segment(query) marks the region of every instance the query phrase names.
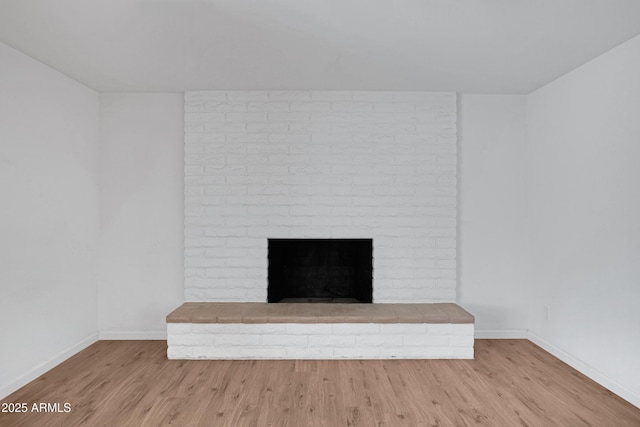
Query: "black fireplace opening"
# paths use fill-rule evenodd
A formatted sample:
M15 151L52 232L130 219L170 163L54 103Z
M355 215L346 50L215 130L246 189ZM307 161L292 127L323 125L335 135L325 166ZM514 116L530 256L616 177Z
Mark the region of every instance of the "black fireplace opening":
M302 302L372 303L372 272L373 268L372 247L372 239L268 239L268 303Z

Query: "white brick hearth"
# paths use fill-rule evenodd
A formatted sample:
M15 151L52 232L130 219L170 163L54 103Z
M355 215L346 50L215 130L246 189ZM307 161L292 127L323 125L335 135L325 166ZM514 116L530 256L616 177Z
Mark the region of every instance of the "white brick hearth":
M256 303L185 303L167 316L168 348L167 354L170 359L366 359L392 358L411 359L474 358L474 317L456 304L447 303L427 304L330 304L288 303L278 304Z
M212 324L170 323L168 327L168 358L173 359L390 359L473 359L474 324L359 324L222 324Z
M267 301L267 238L373 238L373 302L454 302L456 295L456 96L452 93L388 92L238 91L234 92L203 91L185 93L185 301Z

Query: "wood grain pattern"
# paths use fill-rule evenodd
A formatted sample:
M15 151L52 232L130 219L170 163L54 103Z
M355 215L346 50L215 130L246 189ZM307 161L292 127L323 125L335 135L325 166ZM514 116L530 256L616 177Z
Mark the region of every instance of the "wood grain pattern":
M171 361L166 358L166 343L162 341L101 341L93 345L6 398L3 402L50 403L72 403L71 413L0 413L0 426L259 426L563 426L640 426L640 409L636 408L526 340L475 340L476 360L371 360L320 361L314 360L280 361Z

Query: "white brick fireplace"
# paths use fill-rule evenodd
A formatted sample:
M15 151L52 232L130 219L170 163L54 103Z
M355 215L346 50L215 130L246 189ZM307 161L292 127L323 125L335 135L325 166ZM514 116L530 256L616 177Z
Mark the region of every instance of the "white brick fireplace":
M373 302L455 302L456 292L456 93L400 92L263 91L199 91L185 93L185 301L218 301L265 302L267 294L267 243L269 238L373 238Z

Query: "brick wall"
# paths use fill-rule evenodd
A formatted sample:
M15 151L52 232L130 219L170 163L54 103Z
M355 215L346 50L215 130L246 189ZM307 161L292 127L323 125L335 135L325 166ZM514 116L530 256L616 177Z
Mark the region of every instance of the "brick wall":
M372 238L374 250L373 302L451 302L455 300L456 282L456 93L401 92L260 91L200 91L185 93L185 300L190 301L267 301L267 238Z

